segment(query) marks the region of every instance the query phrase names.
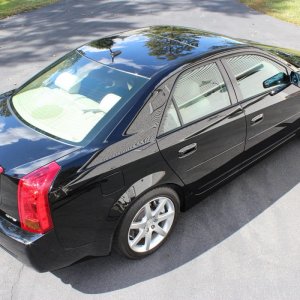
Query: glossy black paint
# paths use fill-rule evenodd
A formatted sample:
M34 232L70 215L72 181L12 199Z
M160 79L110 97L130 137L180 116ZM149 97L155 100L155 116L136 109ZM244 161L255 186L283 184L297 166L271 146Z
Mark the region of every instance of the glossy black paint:
M123 215L137 198L152 188L167 185L175 189L180 194L182 211L203 197L211 190L295 135L300 126L300 89L292 84L272 97L269 93L244 101L234 78L228 69L224 57L244 53L253 53L271 58L283 64L289 73L297 69L285 61L250 45L198 30L178 27L158 26L120 34L98 40L79 48L79 52L94 60L120 70L152 78L119 113L116 120L103 129L91 143L84 147L76 147L56 141L22 124L15 116L9 104L14 91L0 96L0 165L6 170L0 177L0 244L19 259L41 271L51 270L68 265L87 255L106 255L110 253L114 236ZM160 126L166 107L170 104L173 86L181 72L209 62L216 62L226 84L231 100L231 106L166 134L161 133ZM24 175L54 160L62 167L56 179L49 196L54 229L44 235L29 234L20 229L18 220L17 187L19 179ZM199 146L193 155L181 158L177 155L179 150L195 143ZM264 113L264 120L254 127L250 124L254 116Z
M199 56L216 51L238 47L242 47L243 43L222 36L218 36L204 31L182 27L164 26L155 26L151 27L122 33L94 41L77 49L87 57L103 64L128 72L148 77L154 77L152 76L165 68L177 67L198 58ZM120 51L120 54L113 56L117 52Z
M74 147L60 143L37 132L28 127L15 117L9 105L9 100L12 93L8 93L0 97L0 104L1 108L0 117L0 149L1 165L5 168L6 172L12 175L16 173L23 175L43 165L43 161L39 164L39 160L49 156L53 156L49 159L54 160L66 153L74 150ZM31 149L25 153L26 149Z
M158 137L157 141L162 154L165 159L176 173L183 181L186 186L197 184L198 180L220 167L244 151L246 134L246 125L244 112L238 104L234 93L227 81L227 86L229 86L229 93L231 96L232 106L221 111L214 113L213 116L203 118L185 126L178 130L165 136ZM197 144L197 150L194 154L182 158L179 154L179 150L192 144ZM226 82L226 78L225 70L219 69L223 72L223 76ZM210 63L219 63L211 59ZM196 65L201 66L201 63Z

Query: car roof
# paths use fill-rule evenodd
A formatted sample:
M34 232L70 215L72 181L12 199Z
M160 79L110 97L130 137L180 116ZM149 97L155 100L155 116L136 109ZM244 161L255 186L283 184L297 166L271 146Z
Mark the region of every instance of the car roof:
M243 42L205 31L183 27L169 26L153 26L136 30L128 31L99 39L91 42L77 49L80 53L88 58L116 69L149 78L162 71L171 68L173 69L187 63L216 52L246 46Z

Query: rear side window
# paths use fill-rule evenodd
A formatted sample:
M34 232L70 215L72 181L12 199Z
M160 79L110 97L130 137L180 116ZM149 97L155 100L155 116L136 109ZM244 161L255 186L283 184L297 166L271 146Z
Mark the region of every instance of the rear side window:
M275 87L267 88L269 89L264 88L263 83L266 80L277 74L282 72L286 74L286 69L279 64L267 58L257 55L243 55L241 56L231 57L226 60L230 68L238 83L243 99L251 98L264 92L268 91Z
M218 67L215 63L212 63L183 73L176 82L173 96L174 102L177 107L182 119L183 124L186 124L210 114L229 106L231 103L227 88Z
M176 110L172 101L170 103L163 118L161 128L161 133L165 133L175 129L181 126Z

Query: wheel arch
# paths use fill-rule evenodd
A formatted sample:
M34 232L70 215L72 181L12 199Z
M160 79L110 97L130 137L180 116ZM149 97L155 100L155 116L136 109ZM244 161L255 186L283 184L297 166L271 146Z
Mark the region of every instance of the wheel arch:
M185 191L185 187L183 183L175 177L174 180L167 180L165 171L158 171L160 172L153 173L144 177L132 184L120 198L115 202L110 211L110 216L114 216L118 218L114 232L112 242L114 241L119 229L119 227L126 213L132 204L145 194L154 189L161 187L168 187L174 190L178 195L180 202L180 211L185 211L185 202L186 198Z
M181 210L184 210L185 202L185 188L181 181L169 180L165 179L166 171L159 171L145 176L131 185L114 203L110 211L109 216L117 216L122 217L133 203L143 195L153 189L166 186L172 188L178 195L180 200L180 204Z

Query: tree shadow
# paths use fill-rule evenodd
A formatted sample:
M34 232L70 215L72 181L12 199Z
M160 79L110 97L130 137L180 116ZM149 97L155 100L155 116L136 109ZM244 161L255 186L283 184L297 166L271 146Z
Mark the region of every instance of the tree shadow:
M135 261L130 261L114 253L110 257L96 258L82 261L67 268L55 271L52 273L74 288L84 293L95 294L121 289L158 276L175 269L199 256L230 236L261 213L275 202L284 194L297 184L300 173L299 163L295 163L300 155L300 142L295 140L279 150L222 188L182 215L169 241L157 252L143 260ZM235 1L222 0L214 1L207 0L169 1L150 1L146 0L126 1L119 0L107 1L91 0L87 1L71 0L65 0L44 8L0 21L1 38L0 57L2 76L16 78L19 73L23 76L27 75L51 62L67 51L81 44L108 34L149 25L153 16L161 16L162 12L171 11L186 16L192 15L185 12L200 8L204 11L227 14L229 16L241 16L246 18L253 14L260 14ZM172 20L166 20L161 17L160 24L173 24ZM4 83L0 82L0 89L4 89Z
M87 4L82 1L64 0L49 6L41 8L37 10L19 15L6 19L0 21L1 39L1 48L0 55L1 67L17 65L17 63L34 62L38 59L42 62L52 60L50 57L61 54L73 47L107 34L114 32L122 31L134 28L141 27L136 21L144 16L154 16L166 11L181 12L199 7L205 10L218 12L219 11L231 15L235 14L244 15L251 13L248 8L240 4L230 1L221 0L215 1L200 1L192 0L184 2L180 1L168 2L135 0L137 1L124 1L120 0L106 1L91 0Z
M201 15L206 12L221 13L230 16L241 16L245 18L257 13L235 0L217 0L213 1L207 0L200 1L196 0L179 1L175 0L171 1L123 0L91 0L87 1L73 0L63 0L54 4L36 10L0 20L0 73L6 80L0 83L0 93L13 89L31 77L40 70L67 52L94 39L113 33L153 25L174 25L174 16L180 17L180 22L175 25L186 25L201 28L201 20L206 22L207 18ZM193 16L199 14L199 22ZM166 11L172 15L165 16Z
M164 274L179 267L204 253L229 237L273 204L283 195L296 185L299 181L300 175L299 163L295 163L300 155L300 139L295 139L269 156L229 183L224 186L188 211L182 214L174 231L164 246L152 255L142 260L129 260L114 253L110 256L84 260L69 267L52 272L55 276L59 277L64 283L69 284L75 289L88 294L97 294L122 289Z

